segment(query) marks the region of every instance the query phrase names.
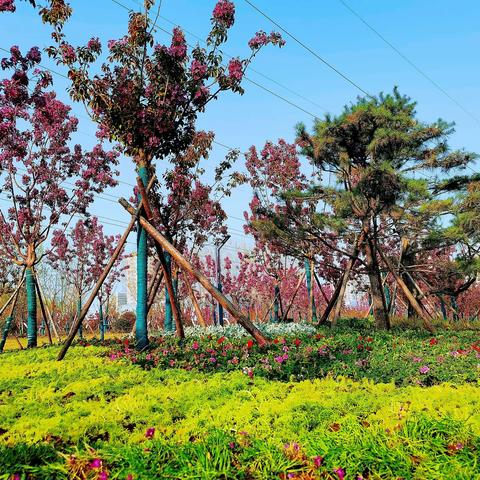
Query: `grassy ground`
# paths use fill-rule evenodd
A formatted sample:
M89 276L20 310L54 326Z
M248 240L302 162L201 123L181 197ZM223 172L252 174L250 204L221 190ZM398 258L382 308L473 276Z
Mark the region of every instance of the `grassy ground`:
M9 479L16 473L20 478L139 479L169 478L188 479L318 479L480 479L480 387L469 371L468 382L457 374L457 363L442 362L434 368L443 368L446 381L428 387L413 383L403 386L358 377L355 381L338 375L301 381L280 381L246 373L242 369L210 371L155 368L141 368L129 358L111 359L112 346L77 346L72 349L64 362L56 362L57 347L40 348L34 351L8 352L0 357L0 479ZM397 343L406 344L406 351L426 355L430 348L444 348L446 352L458 352L459 347L471 344L476 334L468 333L438 338L433 344L424 336L417 338L413 331L395 335ZM385 371L404 361L402 355L395 359L384 357ZM197 339L203 349L209 341L219 346L217 338ZM370 356L381 343L380 338L372 337ZM288 344L298 338L305 345L313 339L298 337L286 340ZM466 354L452 355L453 360L465 361ZM339 333L339 341L348 342L348 333ZM477 368L469 363L458 369ZM477 350L470 350L470 362Z

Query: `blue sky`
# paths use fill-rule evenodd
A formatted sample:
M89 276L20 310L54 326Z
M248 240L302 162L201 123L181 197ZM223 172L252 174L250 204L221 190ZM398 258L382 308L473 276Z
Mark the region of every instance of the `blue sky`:
M274 1L254 0L257 6L298 37L370 94L391 90L395 86L418 101L418 115L421 120L432 121L440 118L456 122L456 131L451 142L454 147L480 152L480 121L472 118L424 78L385 44L337 0L319 0ZM480 2L468 0L455 3L445 0L348 0L349 5L478 119L480 115L479 59L480 41ZM266 48L254 62L253 68L285 86L288 90L252 71L248 72L248 76L314 115L321 116L326 112L338 113L344 104L354 101L359 91L287 37L287 45L282 49ZM286 139L292 141L294 137L294 126L299 120L311 125L311 116L246 81L244 96L227 94L211 105L199 121L199 127L215 131L217 141L245 151L251 145L262 146L266 140ZM65 31L73 44L81 43L96 35L104 42L124 35L128 15L126 10L111 0L70 0L74 13ZM25 48L35 45L43 47L49 44L49 29L43 26L31 7L24 2L19 2L16 14L0 14L0 47L9 48L13 43ZM163 0L159 26L171 30L173 23L198 36L205 37L209 29L209 19L215 0ZM275 28L243 0L236 0L236 21L224 52L245 57L248 53L247 41L258 28L269 31ZM242 214L251 198L248 187L240 187L223 205L230 216L229 225L232 237L226 247L229 256L250 243L242 234ZM114 196L130 195L130 187L122 183L104 199L97 199L92 209L93 214L119 221L116 226L106 225L107 232L122 233L122 223L128 221L126 214L115 202ZM81 108L75 105L74 110L80 118L80 128L75 140L88 147L93 144L94 125L89 122ZM120 180L134 184L134 168L129 159L122 159ZM61 99L69 102L65 79L54 76L55 85ZM226 154L224 149L216 147L212 156L212 163ZM130 9L138 8L137 0L118 0ZM159 42L168 42L168 35L159 31L157 38ZM188 42L197 43L196 39L187 33ZM45 58L44 64L58 70ZM295 95L292 91L306 97L308 101Z

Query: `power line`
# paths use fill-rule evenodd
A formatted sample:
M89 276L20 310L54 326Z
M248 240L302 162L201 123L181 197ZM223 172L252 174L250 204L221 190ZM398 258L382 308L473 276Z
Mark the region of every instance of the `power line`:
M261 10L249 0L243 0L259 13L292 39L316 58L341 77L365 95L371 98L370 94L332 64L325 59L310 47L293 34L291 33L274 20L271 17Z
M453 97L432 78L427 74L404 54L377 30L370 24L357 12L344 0L337 0L346 8L377 36L422 76L428 81L438 90L454 103L468 115L480 124L480 120Z

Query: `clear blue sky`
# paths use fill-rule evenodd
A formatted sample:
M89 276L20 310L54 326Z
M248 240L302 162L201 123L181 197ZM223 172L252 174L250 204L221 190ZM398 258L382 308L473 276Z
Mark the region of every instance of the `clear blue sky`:
M310 46L369 93L391 90L395 86L418 101L419 119L431 121L440 118L456 122L456 132L452 139L452 146L480 152L480 124L434 87L376 36L337 0L313 0L279 1L253 0L256 5ZM480 2L472 0L454 2L443 0L347 0L351 7L452 96L480 119L479 55L480 47ZM284 49L266 48L254 62L253 68L309 99L304 100L254 72L248 72L248 76L317 116L321 116L327 111L338 114L344 104L354 101L359 92L294 42L288 38ZM261 146L267 139L274 140L282 137L292 142L294 125L300 121L310 124L312 120L310 116L245 81L246 94L242 96L229 94L220 98L200 120L199 126L215 132L217 141L245 150L251 145ZM89 37L98 36L103 41L122 36L126 30L127 11L110 0L70 0L75 11L65 31L73 43L85 42ZM24 48L36 45L42 47L49 44L49 29L43 26L31 7L18 1L18 13L0 15L0 47L7 48L14 43ZM209 30L209 19L215 0L163 0L161 18L158 25L171 30L172 25L166 19L203 38ZM273 26L256 12L243 0L236 0L236 22L225 52L240 56L248 54L247 41L257 29L271 30ZM224 205L228 215L240 218L250 199L250 191L242 186ZM92 209L92 213L126 222L127 216L114 202L98 199ZM74 107L82 122L76 140L89 147L93 142L94 126L90 124L79 107ZM230 255L249 240L241 236L242 222L233 217L229 221L233 238L226 247ZM121 180L134 183L133 165L124 158L121 165ZM61 99L68 101L64 79L55 77L55 84ZM129 187L121 185L109 195L129 195ZM118 0L130 8L139 8L136 0ZM212 159L220 159L226 151L216 146ZM158 33L159 42L168 42L167 34ZM107 231L120 233L122 228L109 226ZM196 39L186 34L190 43L196 43Z

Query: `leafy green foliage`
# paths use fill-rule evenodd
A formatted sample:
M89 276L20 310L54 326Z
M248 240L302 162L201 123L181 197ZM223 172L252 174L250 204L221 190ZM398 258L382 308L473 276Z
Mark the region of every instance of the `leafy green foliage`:
M347 478L399 478L446 479L475 477L480 444L479 393L476 352L471 346L479 336L474 332L446 332L432 339L414 331L399 332L387 342L385 333L376 333L370 337L368 331L348 332L344 330L334 337L316 338L304 334L286 339L293 356L296 338L301 342L299 347L324 343L340 358L324 365L333 372L321 379L281 382L233 371L205 372L155 368L143 369L127 360L112 360L108 357L111 347L75 346L62 364L56 361L57 347L3 354L0 360L0 480L8 479L16 473L26 478L50 479L81 478L138 478L218 479L225 478L252 479L291 478L296 479L339 478L334 470L343 469ZM360 344L359 333L364 354L369 356L369 369L358 368L355 381L339 374L350 375L352 364L339 355L339 349ZM218 338L197 339L203 349L209 344L218 349ZM402 375L409 379L399 387L389 381ZM247 339L231 339L220 342L241 342L243 346ZM362 376L383 380L390 383L376 383ZM428 365L431 371L421 374L418 369ZM167 339L165 345L176 346L175 339ZM444 361L433 363L441 354L446 357ZM270 354L254 351L251 357Z

